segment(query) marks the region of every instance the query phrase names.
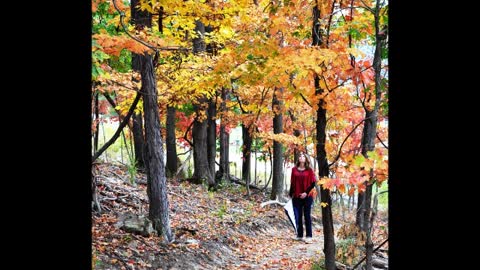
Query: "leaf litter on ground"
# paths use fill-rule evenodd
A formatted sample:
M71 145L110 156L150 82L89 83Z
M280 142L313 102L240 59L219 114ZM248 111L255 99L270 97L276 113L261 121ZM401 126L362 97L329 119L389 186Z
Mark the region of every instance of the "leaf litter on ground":
M311 269L313 262L323 257L323 244L321 226L321 220L314 215L314 242L309 244L294 240L295 234L280 205L260 207L261 203L269 200L268 195L261 192L251 192L250 198L245 197L246 191L244 187L233 183L216 191L208 191L206 186L173 179L167 179L167 190L169 205L170 224L176 240L169 244L163 244L158 235L143 236L125 232L115 225L119 220L119 215L129 213L148 216L148 199L146 191L146 176L138 172L136 179L138 183L133 185L124 178L118 177L127 174L125 169L118 165L102 164L98 166L97 189L103 211L101 215L95 211L92 215L92 247L93 269L268 269Z

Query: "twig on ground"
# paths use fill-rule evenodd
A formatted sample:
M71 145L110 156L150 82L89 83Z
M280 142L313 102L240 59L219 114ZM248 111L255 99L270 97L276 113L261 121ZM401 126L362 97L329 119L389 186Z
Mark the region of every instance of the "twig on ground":
M149 243L143 239L134 234L131 234L131 236L140 241L143 242L143 243L156 251L160 250L157 248L159 247L153 246Z
M114 255L112 256L114 257L123 263L127 269L135 269L125 261L126 260L122 258L121 254L117 253L119 252L115 250L113 250Z

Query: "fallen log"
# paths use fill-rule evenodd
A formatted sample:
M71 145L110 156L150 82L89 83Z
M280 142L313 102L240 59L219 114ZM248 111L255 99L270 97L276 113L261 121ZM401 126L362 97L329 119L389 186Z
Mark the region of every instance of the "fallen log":
M244 182L240 179L232 175L230 175L230 181L241 185L246 186L246 183ZM249 188L257 190L261 190L263 188L260 188L257 186L250 184L249 183Z

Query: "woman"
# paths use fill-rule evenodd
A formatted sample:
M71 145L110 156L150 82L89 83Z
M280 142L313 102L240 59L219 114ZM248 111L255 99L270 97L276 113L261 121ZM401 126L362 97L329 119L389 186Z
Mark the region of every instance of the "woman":
M297 228L297 240L303 240L303 225L302 214L305 218L306 236L305 242L312 242L312 231L311 210L313 202L313 194L309 193L315 188L316 181L314 172L310 167L310 163L304 153L300 153L297 161L295 167L292 168L290 188L289 194L292 199L295 216L295 220Z

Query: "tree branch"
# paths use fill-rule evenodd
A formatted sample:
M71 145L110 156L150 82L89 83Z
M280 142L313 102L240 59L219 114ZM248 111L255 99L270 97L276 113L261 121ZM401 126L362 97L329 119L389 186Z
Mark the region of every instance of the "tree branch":
M266 88L264 87L261 94L261 100L259 106L262 106L268 92L269 88ZM257 121L260 115L261 109L258 109L257 114L256 118L255 116L255 120L256 121L252 122L252 124Z
M361 123L362 123L367 119L364 119L358 123L350 132L344 139L340 146L338 153L336 157L328 166L329 167L330 167L338 160L341 155L341 151L343 146L346 141Z
M132 88L122 83L112 80L108 80L108 81L126 88L127 89L134 91L143 95L151 95L153 94L148 94L143 92L140 90Z
M312 108L313 108L311 104L309 102L304 96L303 93L300 93L300 95L305 102L306 104L307 102L307 106L308 105Z
M360 97L359 89L359 85L356 85L356 95L361 103L362 106L365 111L367 110L365 103L365 100Z
M319 18L319 20L323 20L327 18L327 16L331 16L337 13L347 9L365 9L370 11L372 10L368 8L370 7L360 6L354 6L353 5L346 7L337 9L337 10L329 14L326 14L326 15Z
M120 118L123 120L123 116L121 115L120 111L116 109L116 105L114 101L110 96L108 93L104 92L103 95L105 96L107 100L113 108L119 117ZM128 126L131 131L132 129L132 128L128 123L127 126Z
M364 8L369 11L373 14L375 14L375 13L363 0L359 0L365 5L361 7Z
M385 13L386 12L388 11L388 8L386 8L381 12L382 13L378 15L383 16ZM384 5L385 1L381 1L383 2L379 5L382 6L379 8L383 8L387 6Z
M323 80L324 81L326 90L328 91L327 96L331 91L332 93L333 89L329 89L328 84L324 75L323 76L323 72L321 76L320 76Z
M175 172L175 176L176 178L183 169L184 171L184 168L188 162L191 157L192 153L192 152L189 151L191 150L187 151L186 153L190 152L190 154L189 155L177 170L176 174Z
M372 253L374 253L375 252L387 242L388 242L388 238L384 240L385 241L381 243L378 247L374 249ZM353 270L359 266L366 258L368 256L364 256L352 269Z
M137 93L137 94L134 101L131 106L127 114L120 125L119 126L117 130L110 140L106 143L96 152L92 158L92 162L94 162L110 145L114 143L119 136L124 127L126 126L138 103L141 97L141 93Z
M246 183L242 181L242 180L238 178L233 175L230 175L230 181L241 185L246 186ZM249 184L248 187L252 189L259 190L260 190L261 192L262 188L259 188L259 187L252 184Z
M177 154L177 156L185 155L186 154L190 152L191 151L193 150L191 149L183 153Z
M327 34L326 41L326 45L327 49L329 45L329 40L330 28L332 20L334 10L336 2L336 0L334 0L332 6L331 10L331 14L330 14L328 22L327 31L326 36ZM342 14L343 16L343 13Z
M247 111L243 109L241 101L238 95L236 94L235 93L233 86L232 87L232 93L236 98L240 108L243 114L247 114L248 113Z
M188 51L192 50L187 48L181 47L156 47L141 40L133 36L128 32L127 28L124 23L123 20L125 16L125 13L118 8L115 0L112 0L114 6L117 11L119 12L120 16L120 22L122 26L122 27L127 35L136 41L149 48L155 51L156 54L159 50L174 51L178 51L180 50L184 51Z
M300 92L300 95L305 102L309 107L313 108L311 104L309 102L305 97L302 92L301 94ZM297 89L295 85L291 80L290 82L291 84L296 91Z
M330 90L328 91L330 92L336 89L337 88L341 87L342 86L346 83L347 80L344 80L343 82L337 85ZM325 82L326 84L326 81Z
M378 135L378 134L377 132L376 136L379 140L382 145L387 149L388 149L388 146L386 146Z
M195 121L192 121L186 130L184 135L183 138L192 146L190 147L194 147L194 145L187 137L187 135L192 126L194 122Z

